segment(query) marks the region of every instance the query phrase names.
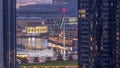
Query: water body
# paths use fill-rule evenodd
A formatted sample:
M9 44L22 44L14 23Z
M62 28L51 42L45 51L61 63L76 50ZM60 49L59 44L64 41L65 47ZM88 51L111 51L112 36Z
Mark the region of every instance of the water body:
M49 46L48 44L48 40L46 39L38 38L33 37L29 38L19 38L17 39L17 43L18 47L19 47L23 49L40 49L45 48ZM22 47L20 47L20 46L21 46Z
M54 52L52 48L48 48L49 46L49 44L48 39L38 38L33 37L29 38L17 38L17 54L29 55L27 56L31 57L40 56L38 57L46 56L53 56L53 55Z
M61 45L55 44L48 41L49 40L44 38L40 38L30 37L31 38L27 37L29 38L25 38L21 37L23 38L17 38L17 54L27 55L29 57L47 57L45 56L53 57L60 54L63 54L63 49L58 49L60 50L49 47L52 45L57 46L60 48ZM70 48L70 50L68 49L69 50L65 53L70 54L70 52L72 52ZM76 47L75 50L76 52ZM73 48L72 50L74 50Z

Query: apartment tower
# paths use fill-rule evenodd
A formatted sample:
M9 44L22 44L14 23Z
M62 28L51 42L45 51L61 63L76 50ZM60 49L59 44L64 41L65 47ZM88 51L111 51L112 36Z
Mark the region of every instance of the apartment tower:
M78 37L79 39L78 44L79 62L80 68L114 68L115 64L116 47L115 48L116 42L116 10L116 0L78 0Z

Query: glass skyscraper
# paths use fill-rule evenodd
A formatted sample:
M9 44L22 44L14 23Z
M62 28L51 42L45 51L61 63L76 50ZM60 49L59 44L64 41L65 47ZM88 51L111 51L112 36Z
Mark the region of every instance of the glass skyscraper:
M3 68L3 11L2 13L3 7L3 3L2 2L4 1L0 0L0 67Z
M16 4L15 2L17 1L13 0L0 0L0 68L16 68L16 59L15 61L16 57L15 58L16 54L16 48L15 44L16 46L16 41L15 39L16 35L15 31L16 27L15 22L16 24L15 19L16 21L15 14L16 8Z
M116 0L78 0L78 29L79 39L78 44L79 62L80 68L114 68L116 64L115 58L116 54L116 30Z

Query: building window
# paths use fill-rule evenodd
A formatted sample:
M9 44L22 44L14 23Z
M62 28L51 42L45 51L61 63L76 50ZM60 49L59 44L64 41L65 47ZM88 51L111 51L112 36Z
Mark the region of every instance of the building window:
M81 18L85 18L86 16L86 14L81 14Z
M119 32L116 32L116 35L119 36Z
M77 11L80 13L84 13L85 15L86 11L87 10L81 10Z
M116 40L119 40L119 37L116 37Z

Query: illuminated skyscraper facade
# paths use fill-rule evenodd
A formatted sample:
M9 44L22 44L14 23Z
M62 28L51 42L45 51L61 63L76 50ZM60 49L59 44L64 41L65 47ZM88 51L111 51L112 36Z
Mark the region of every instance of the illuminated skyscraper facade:
M114 68L115 64L116 48L116 31L116 0L78 0L78 29L79 35L78 48L79 62L80 68Z

